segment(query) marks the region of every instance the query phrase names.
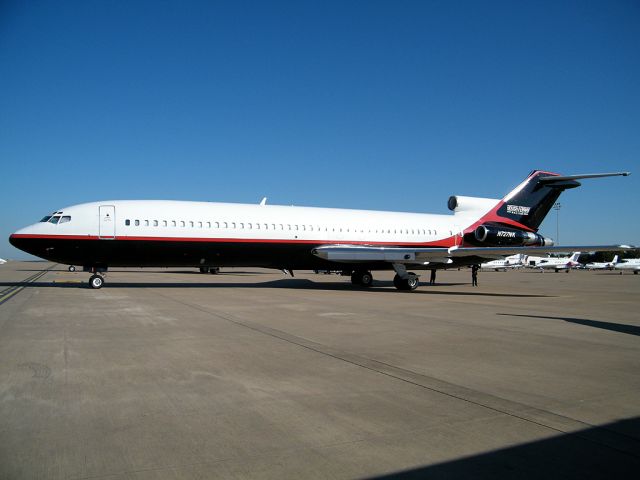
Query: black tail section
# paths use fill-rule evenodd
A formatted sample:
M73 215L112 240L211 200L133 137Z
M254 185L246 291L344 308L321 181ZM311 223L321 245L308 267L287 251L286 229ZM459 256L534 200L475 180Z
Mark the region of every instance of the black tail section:
M498 222L505 218L507 224L513 225L514 222L534 231L538 229L540 225L562 192L567 189L578 187L582 184L574 180L551 173L537 170L531 173L524 182L506 196L495 213L497 218L493 219ZM557 176L558 180L553 179Z

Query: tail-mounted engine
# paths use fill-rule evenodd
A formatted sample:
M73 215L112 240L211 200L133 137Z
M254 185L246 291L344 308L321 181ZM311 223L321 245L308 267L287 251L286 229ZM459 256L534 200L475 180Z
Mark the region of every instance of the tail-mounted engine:
M481 225L476 228L474 232L465 236L465 240L469 240L471 243L497 247L500 246L550 246L554 244L553 240L532 232L528 232L516 229L490 225Z

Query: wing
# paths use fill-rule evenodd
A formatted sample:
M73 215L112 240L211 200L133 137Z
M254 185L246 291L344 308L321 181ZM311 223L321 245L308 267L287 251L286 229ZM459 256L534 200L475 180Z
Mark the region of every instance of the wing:
M532 247L473 247L427 248L395 247L372 246L344 244L318 246L312 250L312 254L329 261L344 263L354 263L385 262L401 264L429 264L433 263L446 264L454 263L454 259L463 259L467 257L477 259L496 259L515 254L535 255L564 252L609 251L622 251L637 250L638 247L626 245L596 245L564 246Z

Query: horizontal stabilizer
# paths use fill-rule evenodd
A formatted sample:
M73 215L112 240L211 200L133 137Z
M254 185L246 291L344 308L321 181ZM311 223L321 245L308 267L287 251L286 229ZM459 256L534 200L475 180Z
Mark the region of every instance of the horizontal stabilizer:
M631 172L616 172L614 173L583 174L564 176L543 176L538 178L539 183L545 184L574 180L606 177L617 176L629 176Z

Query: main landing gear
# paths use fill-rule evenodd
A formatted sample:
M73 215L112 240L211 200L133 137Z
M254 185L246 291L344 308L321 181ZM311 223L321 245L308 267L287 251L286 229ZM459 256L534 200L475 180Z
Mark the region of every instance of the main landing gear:
M408 272L408 277L404 279L397 274L394 277L393 281L394 285L398 290L407 291L413 291L418 287L419 283L419 278L416 274L412 272Z
M407 272L406 268L404 264L393 264L393 267L396 272L393 281L394 285L398 290L405 291L413 291L418 287L419 283L419 276L412 272Z
M369 271L354 271L351 275L351 280L352 284L365 287L369 287L372 285L373 279L372 273Z
M220 270L220 267L200 267L200 273L205 273L218 274Z
M393 280L394 285L398 290L405 291L413 291L419 286L419 276L412 272L407 272L403 264L394 264L394 269L396 270L396 274ZM371 287L373 282L373 277L371 271L359 270L351 272L351 281L354 286Z
M68 268L69 273L70 272L74 272L76 271L76 267L74 265L70 265Z

